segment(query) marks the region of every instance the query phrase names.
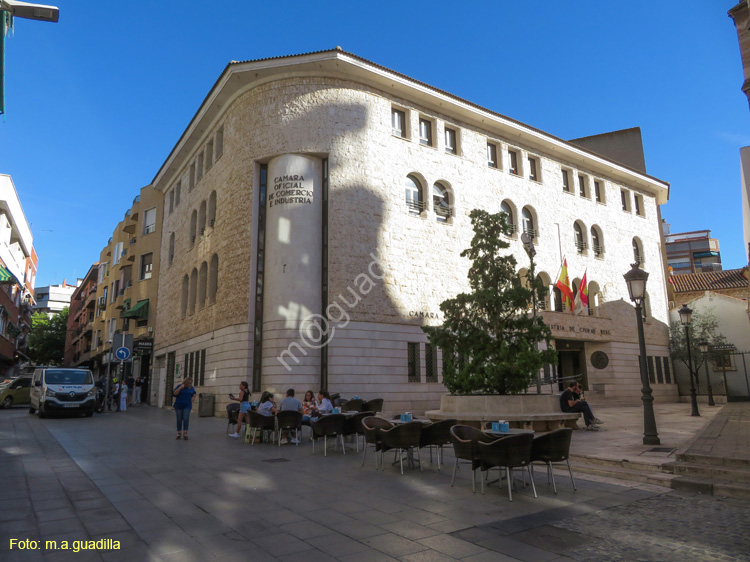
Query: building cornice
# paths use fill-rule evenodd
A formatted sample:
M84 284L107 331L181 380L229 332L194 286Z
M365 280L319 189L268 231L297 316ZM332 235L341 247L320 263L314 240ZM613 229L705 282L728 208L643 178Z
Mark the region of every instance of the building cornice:
M236 98L249 90L265 83L292 77L323 76L350 80L372 86L397 98L413 101L425 107L508 140L546 153L562 160L578 165L654 195L658 204L666 203L669 196L669 183L634 169L523 123L340 49L296 55L239 62L234 60L227 65L151 183L156 189L165 190L183 168L183 162L191 158Z

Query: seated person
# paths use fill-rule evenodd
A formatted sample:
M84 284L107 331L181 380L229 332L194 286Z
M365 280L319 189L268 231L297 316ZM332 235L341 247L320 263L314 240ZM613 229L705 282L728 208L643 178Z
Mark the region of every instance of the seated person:
M305 393L303 401L303 424L309 425L310 421L310 416L314 409L315 405L315 397L313 391L309 390Z
M578 386L577 382L573 381L569 383L568 387L560 396L560 404L562 412L578 412L583 413L586 429L595 431L598 430L597 423L603 423L594 417L590 407L587 402L576 397Z
M281 402L279 406L279 411L295 411L303 414L303 404L296 398L294 389L288 389L285 398ZM290 442L287 438L286 432L284 432L282 443L283 444ZM298 437L296 437L290 441L296 444L299 442Z
M262 395L260 403L257 408L258 413L264 416L272 416L277 413L277 409L274 400L274 396L272 393L265 391Z
M333 406L330 400L330 397L328 392L324 390L320 390L317 396L316 404L314 407L314 413L317 415L312 419L317 419L317 416L329 414L333 411Z

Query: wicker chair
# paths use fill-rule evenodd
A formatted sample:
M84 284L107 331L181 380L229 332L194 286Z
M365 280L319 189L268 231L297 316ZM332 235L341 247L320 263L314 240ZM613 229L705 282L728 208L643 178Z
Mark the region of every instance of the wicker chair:
M424 426L420 438L420 448L429 448L430 452L430 462L432 462L432 449L437 447L437 456L438 470L439 472L442 459L442 450L443 446L451 443L450 436L450 428L457 424L457 420L453 419L447 419Z
M227 430L227 434L233 431L236 426L238 422L239 409L235 409L231 410L227 410L227 417L228 421Z
M365 440L362 465L364 467L368 445L373 445L375 450L376 471L378 467L378 453L381 449L382 444L380 438L380 433L381 429L389 429L395 426L391 422L382 418L373 416L365 417L361 422L364 433Z
M403 451L408 451L412 449L416 449L418 462L420 466L420 472L422 469L419 453L420 438L423 427L423 423L414 421L394 426L390 429L380 429L381 445L381 464L383 453L388 450L393 449L397 450L399 458L401 474L403 475ZM380 466L384 468L384 464Z
M315 454L315 441L322 437L324 440L324 456L327 456L327 437L329 436L341 439L342 449L344 455L345 453L343 438L343 430L346 417L342 414L331 414L320 417L317 421L313 421L311 425L312 429L313 449L313 454Z
M256 429L263 431L270 431L272 436L272 443L275 432L275 416L265 416L257 412L252 410L248 412L249 419L246 425L246 441L250 441L253 446L256 439L249 437L254 434Z
M276 417L278 436L277 436L279 447L281 444L281 435L283 430L294 430L296 445L299 446L299 435L301 431L302 419L302 414L301 412L290 410L278 412Z
M368 417L374 416L374 412L360 412L348 418L344 421L343 433L344 437L354 435L356 444L356 452L359 453L359 437L365 433L361 421Z
M356 399L352 399L345 402L341 407L347 411L363 412L364 401L358 398Z
M464 425L454 425L449 431L451 444L453 445L455 457L455 463L451 482L451 486L454 486L456 472L459 465L459 460L470 461L472 470L472 492L476 491L475 479L476 473L476 469L480 467L480 460L478 448L478 443L484 443L491 442L493 438L485 434L476 428Z
M525 468L529 470L533 440L533 434L524 434L510 435L496 440L490 443L479 443L480 469L485 473L481 482L484 495L484 480L487 476L490 468L497 467L505 468L509 496L509 500L513 502L511 489L512 481L512 468ZM534 481L529 471L534 496L537 497Z
M382 412L383 408L384 400L381 398L378 398L365 402L362 407L363 411L371 411L377 413Z
M578 490L573 476L569 461L569 454L572 434L573 430L570 428L562 428L536 437L533 441L531 456L531 462L542 462L546 464L547 468L548 483L552 483L554 493L557 494L552 464L566 462L574 490ZM531 475L533 481L533 464L531 464Z

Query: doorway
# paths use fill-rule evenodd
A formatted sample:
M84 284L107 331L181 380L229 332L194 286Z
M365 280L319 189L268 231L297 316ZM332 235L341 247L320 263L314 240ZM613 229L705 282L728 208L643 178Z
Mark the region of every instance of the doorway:
M586 368L585 351L585 343L573 340L555 340L555 345L558 355L558 386L560 391L564 390L570 381L574 379L581 383L585 391L589 390Z

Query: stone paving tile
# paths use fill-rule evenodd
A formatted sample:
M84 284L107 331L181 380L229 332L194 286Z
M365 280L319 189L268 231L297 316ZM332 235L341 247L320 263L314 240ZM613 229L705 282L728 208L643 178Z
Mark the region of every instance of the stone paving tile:
M367 522L376 525L380 525L400 521L400 518L394 515L375 510L369 510L371 511L359 512L352 515L358 520Z
M76 517L71 518L55 520L39 523L39 528L41 536L44 537L52 536L53 534L66 533L75 531L80 532L84 532L84 527L80 520Z
M459 558L455 558L434 550L427 550L401 557L400 560L404 562L454 562L460 560Z
M85 527L92 535L96 536L121 531L125 531L131 528L127 521L122 516L109 519L104 519L88 521L84 523Z
M382 528L397 535L408 539L415 540L441 534L441 532L432 528L410 521L400 521L395 523L383 524Z
M288 533L281 533L273 535L253 538L253 541L261 548L274 556L280 556L304 552L312 549L311 545L307 542L299 539ZM305 555L300 554L301 558Z
M297 522L289 523L280 526L279 529L284 532L292 535L302 540L331 534L331 529L313 521L306 520Z
M319 550L310 550L304 552L302 556L305 562L337 562L336 558ZM296 554L291 554L278 557L278 560L285 562L300 562L300 555Z
M327 535L308 539L304 541L313 547L334 557L340 557L356 553L360 553L369 550L367 546L361 542L341 534L335 533Z
M338 557L336 558L342 562L398 562L398 560L386 554L376 550L369 550L353 554Z
M485 549L473 543L445 534L420 539L417 541L431 549L456 558L463 558L470 555L479 554L485 551Z
M387 532L384 527L373 525L361 521L353 520L351 521L347 521L329 524L328 527L332 530L352 538L355 539L361 539L379 535Z
M485 551L484 553L473 555L462 559L462 562L518 562L518 559L510 557L498 552L490 551Z
M399 536L391 533L386 534L362 540L362 542L388 555L396 557L401 557L428 549L429 548L419 543Z
M42 522L50 521L58 519L64 519L74 517L75 513L72 508L64 508L60 509L55 509L40 511L36 512L38 520Z
M557 554L531 546L523 542L517 541L509 537L504 536L493 538L478 542L478 545L524 562L548 562L552 559L558 556Z

